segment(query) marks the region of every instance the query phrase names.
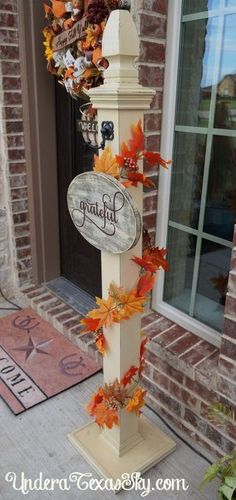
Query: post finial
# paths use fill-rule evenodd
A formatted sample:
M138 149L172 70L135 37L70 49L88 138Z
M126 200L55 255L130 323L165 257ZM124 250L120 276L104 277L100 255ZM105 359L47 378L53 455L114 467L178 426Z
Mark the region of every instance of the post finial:
M124 10L114 10L111 14L106 25L105 31L104 31L102 48L104 57L108 57L120 55L127 56L131 56L134 58L139 55L139 40L136 28L133 20L131 15L128 11Z
M109 67L105 72L105 84L112 82L113 84L130 83L138 83L138 70L135 68L134 63L135 58L139 55L139 41L135 25L131 15L128 11L122 10L114 10L109 17L106 27L104 31L102 48L103 54L109 61Z

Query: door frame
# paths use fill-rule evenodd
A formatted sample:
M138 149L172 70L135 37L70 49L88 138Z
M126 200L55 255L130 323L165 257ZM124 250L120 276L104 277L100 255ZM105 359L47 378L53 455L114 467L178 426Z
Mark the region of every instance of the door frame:
M33 280L36 285L60 276L59 218L58 211L57 164L56 137L54 79L47 73L46 62L44 56L42 31L45 23L44 17L43 0L17 0L19 17L19 39L21 70L24 131L28 186L29 210L32 254Z

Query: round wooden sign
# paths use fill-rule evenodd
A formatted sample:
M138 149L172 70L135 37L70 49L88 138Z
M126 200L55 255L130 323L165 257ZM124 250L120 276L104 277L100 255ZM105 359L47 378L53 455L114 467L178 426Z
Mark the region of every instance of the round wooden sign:
M124 253L136 245L141 235L141 219L140 214L129 193L122 185L122 184L112 177L101 173L91 172L87 172L77 176L70 184L67 197L68 207L73 223L86 240L96 248L117 254Z

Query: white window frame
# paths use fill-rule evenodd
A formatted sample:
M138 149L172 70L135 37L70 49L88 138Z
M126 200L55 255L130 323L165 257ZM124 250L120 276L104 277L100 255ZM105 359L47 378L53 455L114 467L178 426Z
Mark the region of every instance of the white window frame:
M168 159L172 158L173 152L175 121L175 114L177 90L178 67L179 61L179 51L181 27L182 0L169 0L168 13L166 56L164 91L162 128L161 154L164 158ZM158 280L153 292L152 301L152 308L163 315L217 347L220 347L221 341L221 337L220 333L163 301L164 281L164 271L158 271ZM172 166L167 170L160 168L159 176L156 239L156 245L162 248L167 246L169 211L171 180L171 176Z

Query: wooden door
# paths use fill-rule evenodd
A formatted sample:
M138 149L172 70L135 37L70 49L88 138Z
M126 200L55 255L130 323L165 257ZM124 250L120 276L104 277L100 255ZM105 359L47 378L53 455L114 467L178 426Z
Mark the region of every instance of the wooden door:
M73 282L86 291L91 294L101 296L101 258L100 251L90 245L78 232L72 222L67 207L67 193L68 187L73 178L81 173L92 169L94 151L85 144L81 133L77 128L77 121L80 117L80 106L85 101L72 99L58 82L56 82L56 104L57 138L58 174L58 186L59 206L60 240L61 266L61 275Z

